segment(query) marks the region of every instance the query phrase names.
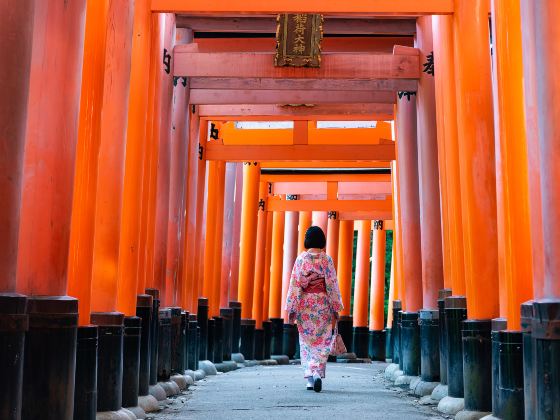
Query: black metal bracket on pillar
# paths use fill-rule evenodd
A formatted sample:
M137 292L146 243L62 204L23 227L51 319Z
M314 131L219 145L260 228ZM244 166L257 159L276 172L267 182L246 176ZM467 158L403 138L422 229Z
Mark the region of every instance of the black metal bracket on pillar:
M212 362L214 363L214 358L215 336L215 323L214 319L208 319L207 323L208 327L207 332L207 359Z
M193 314L189 314L188 329L187 347L188 357L188 362L187 369L194 371L198 369L198 364L199 358L197 342L198 343L197 331L198 327L197 316Z
M536 370L534 362L535 345L535 341L532 336L533 300L522 303L521 308L521 326L523 338L523 370L524 392L524 411L526 420L534 420L536 415L536 381L535 374Z
M445 298L451 296L451 289L442 289L438 291L438 302L437 300L439 315L439 363L440 383L443 385L447 385L448 377L447 369L448 359L448 347L447 330L445 324Z
M159 381L169 381L171 374L171 354L172 350L171 341L172 337L171 328L172 316L170 308L163 308L159 310L159 332L158 355L158 372L157 376Z
M19 420L21 416L24 351L25 334L28 329L28 317L26 313L27 297L23 295L12 293L0 293L0 372L4 372L0 377L0 418L10 420Z
M95 420L97 409L97 369L98 347L98 327L93 325L78 326L77 339L76 366L76 371L74 397L74 419Z
M369 347L368 356L373 360L381 361L385 361L386 357L386 330L369 330Z
M240 350L246 360L254 360L254 335L256 322L252 319L242 319L240 329L240 342L241 346Z
M392 329L390 328L386 328L385 331L385 361L388 362L392 363L393 355L393 346Z
M123 372L122 395L122 403L123 407L136 407L138 403L139 377L140 355L141 334L142 324L142 319L136 316L124 317L123 355Z
M298 338L297 326L294 324L283 324L283 341L282 354L289 357L289 359L294 359L296 352L296 342Z
M420 343L419 324L418 322L419 316L418 312L401 312L401 342L403 365L403 371L406 376L420 376Z
M145 396L149 394L150 374L150 358L151 326L153 310L153 299L152 295L142 294L137 296L137 300L136 315L141 318L140 362L139 371L139 396Z
M498 335L498 341L499 345L498 352L499 353L498 402L496 417L503 419L514 420L524 420L524 394L523 371L523 353L522 348L523 334L519 331L500 331Z
M198 326L200 329L199 352L199 360L208 360L208 299L203 297L198 299L197 316Z
M27 299L27 313L29 317L29 329L25 338L23 377L22 419L36 419L45 417L45 413L49 413L49 417L63 420L72 419L74 398L78 317L78 300L67 296L32 296Z
M345 345L349 354L353 352L353 316L340 316L338 322L338 330L339 334L342 338Z
M213 363L223 363L224 344L223 346L224 340L224 322L223 318L219 317L214 317L214 348Z
M182 309L179 307L171 307L171 328L171 347L170 351L171 357L171 372L177 374L184 374L184 356L182 348L182 335L181 331L182 319Z
M153 300L152 315L150 331L150 368L149 385L157 385L158 359L159 333L159 308L160 306L159 293L158 289L149 288L144 290L146 294L152 296Z
M533 357L534 361L536 382L536 419L560 419L560 413L560 300L546 299L548 300L534 300L533 307L532 336L535 344Z
M440 364L439 337L440 333L439 322L439 310L420 310L419 315L420 351L420 374L422 381L429 382L438 382L440 379Z
M97 384L98 397L97 402L97 412L118 411L122 406L123 353L123 330L124 314L117 312L95 312L91 314L91 323L98 326L99 337L98 340L98 361Z
M399 322L400 314L399 314L402 309L402 304L400 300L394 300L393 303L393 310L392 308L393 316L391 332L391 337L393 345L393 355L392 362L398 364L402 368L400 357L400 327Z
M188 367L188 356L189 358L188 349L188 334L189 312L187 311L181 311L181 345L182 359L183 361L181 374L184 374L184 372Z
M467 318L466 302L466 298L462 296L451 296L445 298L445 324L448 348L447 370L448 396L456 398L464 398L463 370L463 350L461 330L462 330L462 322Z
M232 353L240 353L240 336L241 314L241 303L236 301L229 301L229 307L233 310L232 327Z
M254 359L257 360L264 360L264 331L261 327L261 329L256 328L254 332Z
M283 318L270 318L272 325L271 327L272 331L271 349L272 355L283 355L283 328L284 322Z
M368 327L354 327L353 332L352 347L354 352L358 358L368 358L369 348L369 331Z
M220 308L220 315L223 320L223 350L222 357L224 361L230 361L232 352L232 338L233 316L233 308Z
M270 321L263 321L263 359L267 360L271 358L272 332L272 322Z
M464 388L465 410L469 411L484 412L491 412L492 408L492 361L491 336L492 320L465 320L463 323L462 338L463 344L463 368Z

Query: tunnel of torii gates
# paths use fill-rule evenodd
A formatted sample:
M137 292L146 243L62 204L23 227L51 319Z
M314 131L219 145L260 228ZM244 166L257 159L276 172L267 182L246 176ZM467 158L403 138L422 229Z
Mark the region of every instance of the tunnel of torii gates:
M386 376L438 401L440 411L462 418L478 418L491 412L496 419L560 419L560 402L560 120L560 2L524 0L394 0L329 2L320 0L268 2L253 0L2 0L0 12L0 419L92 419L99 413L139 406L148 411L155 398L174 392L170 377L180 384L185 369L193 371L208 360L225 370L241 352L247 360L296 358L297 329L288 323L284 303L293 261L303 248L303 235L310 224L321 226L327 235L327 252L335 262L345 307L339 328L350 353L345 358L392 360ZM280 13L316 13L324 16L321 68L274 67L276 16ZM393 231L390 287L385 291L385 233ZM353 244L356 230L355 280L352 284ZM389 311L384 315L384 293L389 295Z

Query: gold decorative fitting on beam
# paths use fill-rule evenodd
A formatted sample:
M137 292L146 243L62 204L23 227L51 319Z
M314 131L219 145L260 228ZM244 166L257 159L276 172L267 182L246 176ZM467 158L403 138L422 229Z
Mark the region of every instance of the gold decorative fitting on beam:
M274 61L275 66L281 67L285 66L298 67L320 67L321 63L321 43L323 36L323 16L319 14L280 14L277 18L277 31L276 35L277 43L277 49Z

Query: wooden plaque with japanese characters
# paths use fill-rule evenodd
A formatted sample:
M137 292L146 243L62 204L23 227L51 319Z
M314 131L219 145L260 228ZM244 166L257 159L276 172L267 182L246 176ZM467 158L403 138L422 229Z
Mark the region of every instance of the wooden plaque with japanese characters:
M275 58L275 66L282 66L305 67L320 67L321 61L321 43L323 35L322 24L323 26L323 19L322 15L316 14L280 14L277 19L278 23L277 30L277 50Z

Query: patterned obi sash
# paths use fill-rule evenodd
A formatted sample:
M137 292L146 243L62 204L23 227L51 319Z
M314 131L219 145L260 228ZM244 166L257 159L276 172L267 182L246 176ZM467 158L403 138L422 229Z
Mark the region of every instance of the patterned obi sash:
M322 280L312 284L310 283L302 288L303 293L324 293L326 292L326 288L325 279L320 279Z

